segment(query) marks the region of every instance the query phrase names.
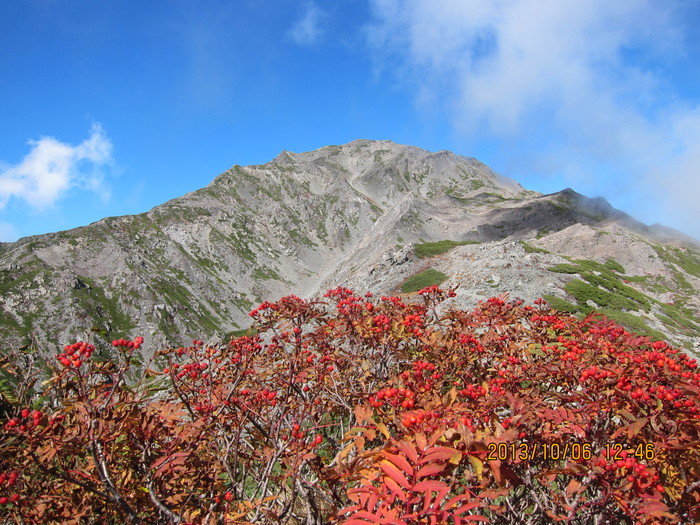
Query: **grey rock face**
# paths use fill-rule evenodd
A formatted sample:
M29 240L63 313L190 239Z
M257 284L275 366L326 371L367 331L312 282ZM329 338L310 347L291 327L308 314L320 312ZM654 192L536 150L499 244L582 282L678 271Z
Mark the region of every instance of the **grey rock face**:
M19 346L33 340L49 353L92 330L109 339L142 335L151 346L182 344L194 338L221 338L249 325L247 313L263 299L274 300L291 293L312 297L340 284L381 294L396 293L404 279L431 266L450 277L446 285L460 285L454 305L471 306L478 300L504 292L530 301L545 293L571 299L562 288L576 276L548 271L550 266L570 262L565 257L603 262L611 258L623 265L628 275L647 278L634 284L650 296L668 298L668 293L697 319L699 278L689 261L698 261L698 244L667 228L645 226L600 199L589 199L569 189L548 196L526 190L514 181L498 175L477 160L443 152L435 153L386 141L359 140L340 146L330 146L306 153L283 152L266 165L234 167L214 179L207 187L165 203L141 215L113 217L73 230L25 238L13 243L0 243L0 341L4 347ZM478 241L425 260L414 254L417 244L442 240ZM671 334L697 345L697 337L691 332Z

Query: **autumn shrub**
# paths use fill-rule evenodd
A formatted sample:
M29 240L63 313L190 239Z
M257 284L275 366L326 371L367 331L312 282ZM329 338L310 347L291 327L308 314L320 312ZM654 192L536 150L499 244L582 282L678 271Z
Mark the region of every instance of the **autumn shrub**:
M455 294L433 286L420 291L418 303L407 303L395 297L374 298L341 287L312 302L293 296L262 304L251 313L257 333L214 346L195 339L190 346L160 350L144 367L134 366L143 340L114 340L112 358L99 360L91 342L69 344L58 355L49 382L29 388L38 375L6 358L4 372L15 377L23 392L5 402L6 412L0 431L0 519L8 523L104 523L225 524L263 523L367 525L371 524L556 523L692 523L700 520L700 377L695 360L663 342L633 335L602 316L590 315L583 320L549 309L542 299L530 306L502 297L488 299L471 311L449 309L445 301Z

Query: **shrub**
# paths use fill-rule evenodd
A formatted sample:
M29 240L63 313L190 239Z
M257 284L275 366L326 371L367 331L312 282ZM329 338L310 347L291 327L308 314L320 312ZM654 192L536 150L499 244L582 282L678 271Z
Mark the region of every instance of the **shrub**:
M426 258L441 254L446 252L457 246L472 244L479 244L479 241L463 241L441 240L443 241L431 242L427 242L416 245L415 249L415 253L418 258Z
M604 264L604 266L608 269L622 274L626 273L624 267L616 261L614 259L608 258Z
M582 273L582 269L577 266L570 264L565 263L561 263L549 268L548 270L556 273L573 274Z
M536 247L524 241L520 241L521 244L526 253L539 253L548 254L551 253L547 250L542 248Z
M448 275L431 268L412 276L405 280L401 287L401 291L404 293L416 292L428 286L439 285L448 279Z
M419 291L422 301L410 305L395 297L358 296L346 288L331 290L321 300L305 301L291 295L275 303L265 302L251 312L258 333L215 346L196 340L188 347L162 349L140 373L134 373L133 360L140 352L141 340L114 340L114 358L96 362L90 342L69 344L59 355L41 397L29 395L33 374L4 360L5 372L18 375L23 394L9 404L0 431L0 521L22 523L334 523L346 525L489 522L494 524L545 523L692 523L700 520L700 447L700 377L696 361L663 342L633 335L598 314L580 320L548 308L542 299L527 307L504 296L480 303L473 311L445 310L439 303L455 293L432 287Z

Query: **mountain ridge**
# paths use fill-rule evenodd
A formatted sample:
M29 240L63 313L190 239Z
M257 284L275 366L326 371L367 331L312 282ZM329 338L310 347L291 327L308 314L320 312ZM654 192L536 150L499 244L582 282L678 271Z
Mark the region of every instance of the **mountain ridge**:
M431 262L414 256L413 246L444 240L481 243L457 247L434 261L445 269L453 285L465 271L465 259L482 252L482 260L471 265L490 264L495 273L499 264L490 248L504 249L543 259L522 271L549 277L546 265L564 264L577 254L620 259L625 267L656 270L657 292L677 295L691 323L697 320L698 242L666 227L644 225L600 198L590 199L569 188L546 196L524 188L515 181L497 174L478 160L446 151L434 152L384 141L360 140L303 153L283 151L265 165L234 166L203 187L138 215L109 217L86 226L0 244L0 340L7 346L25 344L32 338L42 345L67 344L92 327L105 336L144 335L153 345L180 344L188 337L221 337L247 328L247 312L263 299L274 299L290 293L308 297L339 285L350 285L380 293L395 293L406 278ZM535 279L522 287L525 297L551 292L563 300L572 296L551 280ZM489 286L488 291L518 293L518 282L498 277L503 286ZM678 340L693 347L698 343L694 327ZM624 245L625 250L643 254L645 265L619 249ZM483 294L464 294L456 299L466 304ZM645 320L657 329L665 324L653 316ZM551 252L525 253L525 246ZM640 293L657 293L637 283ZM620 238L620 243L610 243L603 237ZM590 249L581 251L581 244L585 238Z

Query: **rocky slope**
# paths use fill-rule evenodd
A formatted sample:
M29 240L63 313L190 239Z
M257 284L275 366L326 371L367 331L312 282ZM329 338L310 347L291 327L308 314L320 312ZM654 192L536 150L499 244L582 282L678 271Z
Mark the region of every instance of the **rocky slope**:
M168 202L140 215L108 218L84 227L0 244L0 340L4 348L20 346L33 339L42 348L54 348L94 331L93 339L143 335L151 345L180 344L192 338L222 338L249 326L248 311L263 299L273 300L290 293L308 297L340 284L381 294L398 293L407 279L430 268L446 275L445 286L459 286L456 305L471 306L480 299L505 292L530 302L543 294L557 306L582 314L599 307L633 328L664 336L695 351L700 343L700 246L694 240L663 227L647 227L609 205L604 199L589 199L569 189L548 196L526 190L512 180L499 176L475 159L381 141L358 141L299 154L285 151L263 166L233 167L204 188ZM426 244L446 240L470 243L451 246Z

